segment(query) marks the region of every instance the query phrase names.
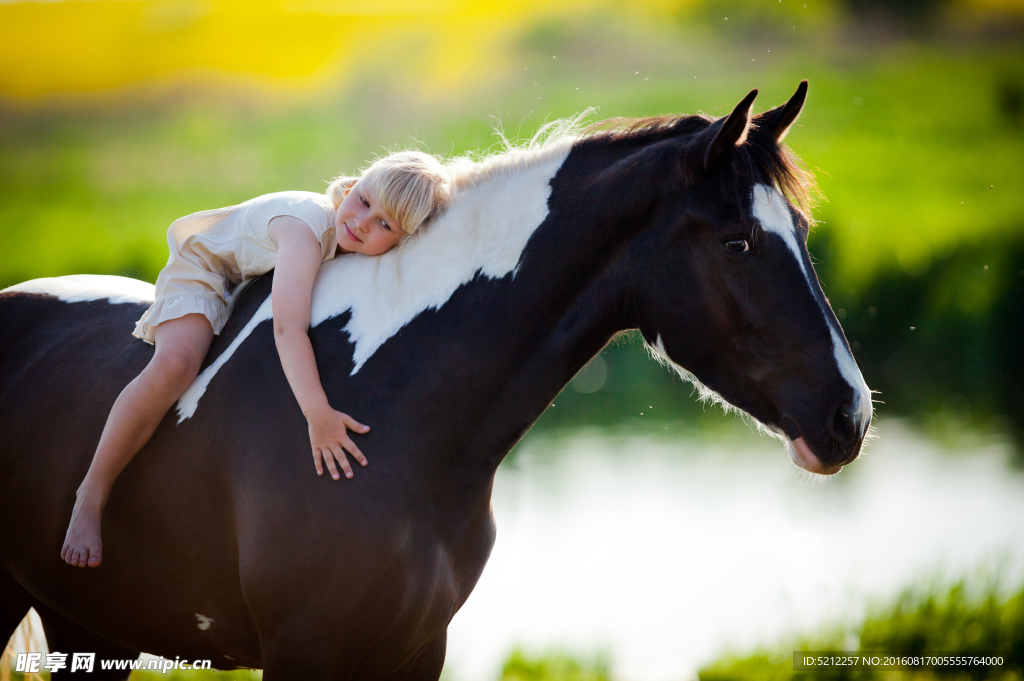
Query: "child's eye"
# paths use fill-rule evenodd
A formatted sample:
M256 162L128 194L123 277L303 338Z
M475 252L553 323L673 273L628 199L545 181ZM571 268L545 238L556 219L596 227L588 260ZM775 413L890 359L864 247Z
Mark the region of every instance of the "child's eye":
M381 220L380 223L383 227L389 231L391 231L391 228L388 223L387 223L383 220Z
M360 199L363 204L365 207L369 207L369 205L368 201L364 197L360 195Z

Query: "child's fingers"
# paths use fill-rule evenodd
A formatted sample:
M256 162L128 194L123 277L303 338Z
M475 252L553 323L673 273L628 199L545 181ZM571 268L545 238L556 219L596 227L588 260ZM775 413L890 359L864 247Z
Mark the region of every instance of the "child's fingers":
M363 466L367 466L368 462L366 458L350 438L344 437L341 441L343 447L347 451Z
M340 480L340 475L335 464L334 457L330 449L324 448L322 452L325 463L329 471L331 476L335 480Z
M315 467L318 475L323 476L322 456L321 451L317 448L313 448L312 452L314 460Z
M347 458L339 445L332 442L331 449L333 456L344 471L345 477L350 479L354 476L352 470Z
M344 422L347 428L359 433L364 433L369 430L369 426L360 423L347 415L344 415Z

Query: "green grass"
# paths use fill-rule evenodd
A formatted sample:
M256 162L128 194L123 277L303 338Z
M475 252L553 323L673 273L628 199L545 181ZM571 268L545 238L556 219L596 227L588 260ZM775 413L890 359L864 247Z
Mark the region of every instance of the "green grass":
M944 678L956 678L1020 680L1024 675L1024 589L1008 598L994 581L980 588L975 582L961 581L947 586L933 584L906 589L892 601L877 603L870 608L864 621L852 627L839 623L824 627L823 632L804 635L769 648L745 654L729 654L703 667L699 672L699 681L788 681L792 679L913 679L921 681ZM995 653L1004 658L1004 666L997 669L909 671L834 671L793 672L793 651L933 652L952 655L982 652Z
M563 651L551 651L537 655L531 655L516 647L510 654L503 664L499 677L500 681L610 681L609 663L606 656L598 655L591 658L583 658L575 657Z

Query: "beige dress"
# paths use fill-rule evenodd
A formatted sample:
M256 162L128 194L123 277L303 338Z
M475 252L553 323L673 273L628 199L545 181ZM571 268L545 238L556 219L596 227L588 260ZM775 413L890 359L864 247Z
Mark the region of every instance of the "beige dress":
M167 232L170 259L157 278L154 303L137 323L134 335L154 344L154 326L190 313L202 313L208 318L216 335L221 332L229 316L233 293L241 283L275 268L278 251L269 236L269 223L276 216L293 216L306 223L320 242L322 249L322 262L332 259L336 254L337 242L334 224L335 208L324 194L296 191L266 194L235 206L195 213L174 221Z

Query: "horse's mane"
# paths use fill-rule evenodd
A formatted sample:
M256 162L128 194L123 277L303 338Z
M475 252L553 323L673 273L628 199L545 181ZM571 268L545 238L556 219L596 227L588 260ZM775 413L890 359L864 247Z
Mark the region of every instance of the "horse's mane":
M515 143L507 138L498 121L494 133L497 138L498 151L473 152L448 160L448 168L452 178L453 197L457 197L469 189L489 179L514 173L519 170L545 164L553 157L566 154L568 149L580 139L585 119L596 110L591 107L576 116L550 121L543 124L530 139Z
M596 111L590 108L575 116L547 122L529 139L519 143L510 141L498 125L494 133L499 139L499 151L474 152L448 161L455 197L486 180L545 163L553 157L567 152L566 148L580 143L597 144L634 143L642 145L673 137L691 136L704 130L714 122L715 118L701 114L685 115L667 115L638 118L613 118L588 124L584 121ZM773 135L758 129L755 117L744 143L735 150L733 161L738 186L761 182L775 186L813 222L811 211L815 207L819 192L813 175L787 146L777 141Z

